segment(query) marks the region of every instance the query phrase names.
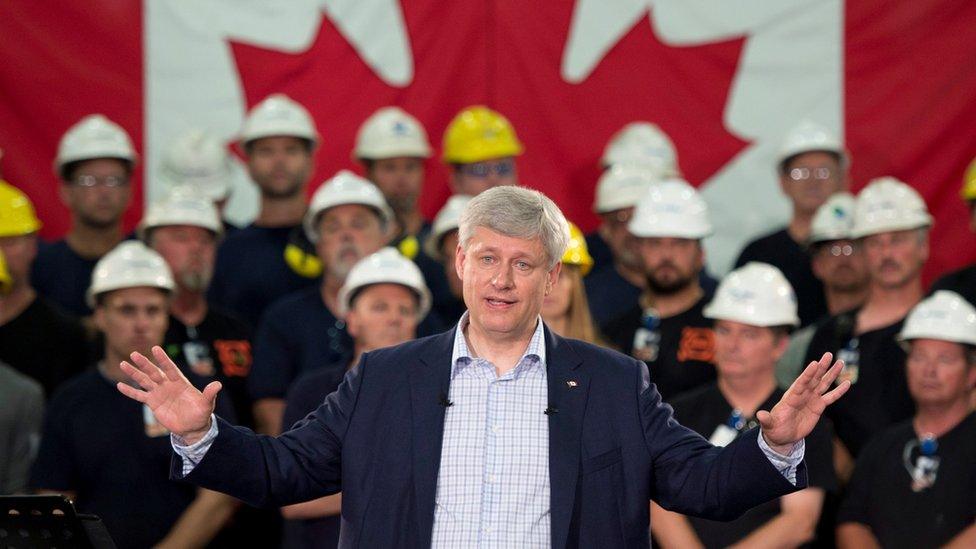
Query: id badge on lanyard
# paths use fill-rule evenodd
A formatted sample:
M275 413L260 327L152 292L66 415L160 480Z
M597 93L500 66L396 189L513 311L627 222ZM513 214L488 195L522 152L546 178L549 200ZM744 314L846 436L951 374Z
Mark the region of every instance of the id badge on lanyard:
M940 459L936 454L938 447L937 439L932 434L927 434L918 439L910 440L906 445L903 452L903 462L912 479L911 488L914 492L920 492L932 486L936 480L940 463ZM912 455L915 448L919 448L919 454L916 460L912 463Z
M654 308L648 308L644 310L641 320L641 325L636 331L634 337L632 354L635 358L648 362L656 360L659 352L661 337L660 329L661 319L659 314Z
M852 385L856 383L858 379L860 358L859 337L852 337L843 348L837 352L837 359L843 361L844 365L842 370L835 381L839 384L847 379Z
M709 438L709 442L713 445L722 447L726 446L735 440L741 432L752 426L752 421L747 422L740 410L734 409L725 423L718 426Z

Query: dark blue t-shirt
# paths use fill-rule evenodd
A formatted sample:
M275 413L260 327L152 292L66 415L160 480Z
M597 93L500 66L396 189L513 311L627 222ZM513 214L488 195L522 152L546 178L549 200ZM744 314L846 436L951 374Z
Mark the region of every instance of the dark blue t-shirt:
M258 325L263 311L275 300L294 291L318 284L318 279L302 277L293 271L285 262L284 251L289 241L289 237L293 230L302 230L293 226L269 228L251 225L227 236L218 248L213 280L208 293L208 301L234 314L252 326Z
M99 258L90 259L82 257L69 247L64 239L52 243L41 245L32 268L32 285L38 293L48 298L67 312L79 316L89 316L92 312L85 301L85 294L91 282L92 272Z
M591 314L595 324L602 325L622 315L637 304L642 289L633 285L621 276L613 266L609 265L608 267L594 271L584 278L584 283Z
M328 395L335 391L341 383L348 368L350 357L346 356L339 362L301 376L292 385L288 392L282 426L283 431L289 430L292 426L320 406ZM298 539L300 547L308 549L331 549L338 546L341 517L337 515L328 517L295 521L298 525Z
M40 449L32 471L30 486L36 489L73 491L77 493L76 507L80 512L96 514L101 518L119 548L142 548L151 546L160 541L196 496L197 488L186 483L168 480L172 451L168 433L147 423L143 405L122 395L97 369L91 369L64 384L55 394L48 405ZM227 401L218 396L217 415L232 414ZM192 373L184 371L195 385L199 385Z

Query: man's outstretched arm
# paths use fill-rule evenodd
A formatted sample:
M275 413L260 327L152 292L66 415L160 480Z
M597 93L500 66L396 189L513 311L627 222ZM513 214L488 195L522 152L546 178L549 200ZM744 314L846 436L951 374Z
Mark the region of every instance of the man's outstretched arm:
M338 492L341 488L341 456L342 442L358 397L365 361L351 371L342 385L298 428L276 438L255 434L247 429L231 425L213 416L215 398L220 389L220 382L213 382L201 392L194 388L160 347L153 348L154 361L133 352L132 363L122 362L122 370L140 385L141 390L121 383L118 388L125 395L149 406L158 421L172 432L178 445L190 446L190 453L183 447L176 452L193 455L189 461L183 457L175 460L171 475L178 480L183 478L200 486L231 495L254 506L277 507Z

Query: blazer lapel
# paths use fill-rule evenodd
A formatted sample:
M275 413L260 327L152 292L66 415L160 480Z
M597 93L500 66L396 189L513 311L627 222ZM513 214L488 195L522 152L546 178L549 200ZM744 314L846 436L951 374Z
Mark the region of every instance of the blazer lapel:
M551 506L551 539L553 548L565 547L572 518L578 482L582 422L588 393L589 375L579 366L583 361L566 340L554 335L546 328L548 394L550 410L555 409L554 413L549 413L549 451Z
M435 505L436 486L443 438L445 407L441 402L446 399L449 383L455 329L432 338L421 352L418 360L410 363L410 385L412 409L412 452L419 546L430 546Z

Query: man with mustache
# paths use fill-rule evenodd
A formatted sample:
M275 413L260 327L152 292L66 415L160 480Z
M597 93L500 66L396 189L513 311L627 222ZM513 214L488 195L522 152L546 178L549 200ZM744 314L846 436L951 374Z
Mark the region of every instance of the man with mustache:
M339 310L339 291L349 273L359 260L379 250L389 239L393 215L378 188L367 180L347 171L341 171L316 190L303 224L308 239L315 244L317 256L324 268L320 284L285 296L269 306L259 326L255 340L253 369L249 379L250 394L253 400L257 431L270 434L280 434L286 393L291 382L300 375L319 368L344 363L354 348ZM427 335L437 328L425 327Z
M219 379L227 389L240 424L253 426L250 399L247 393L246 380L251 364L251 326L206 302L205 294L212 278L217 245L222 233L222 223L212 200L186 187L173 190L169 196L149 207L138 229L139 237L166 261L173 273L175 288L170 304L170 317L164 345L170 354L183 362L197 375L204 379Z
M872 180L860 193L856 202L852 235L865 256L870 277L867 301L860 307L833 317L818 328L811 341L806 357L829 351L846 363L839 379L851 381L852 387L845 400L829 412L841 445L835 462L839 477L846 480L851 472L852 462L870 438L893 423L909 418L915 409L905 382L905 353L896 340L907 314L923 297L921 273L929 252L928 232L932 219L921 196L907 184L889 176Z
M635 207L633 216L627 228L636 239L647 287L631 309L616 319L602 326L602 331L621 350L647 363L651 377L665 401L679 393L709 382L716 376L713 363L714 341L712 322L703 316L703 308L709 299L699 282L705 259L701 240L712 232L705 202L693 187L677 178L649 185Z
M66 131L59 143L54 169L62 182L58 196L71 213L72 226L65 238L40 249L34 262L31 284L38 292L72 314L85 318L93 312L84 299L94 267L98 260L123 240L122 217L129 205L131 197L130 179L137 157L130 138L122 127L100 114L92 114L85 117Z
M257 217L252 224L228 236L218 249L213 280L208 295L210 301L239 316L252 325L257 325L265 308L276 299L290 292L314 285L320 268L303 236L301 225L306 209L305 190L314 168L314 155L319 137L312 117L304 107L283 94L273 94L255 106L245 119L240 144L245 154L248 174L260 191L260 208Z

